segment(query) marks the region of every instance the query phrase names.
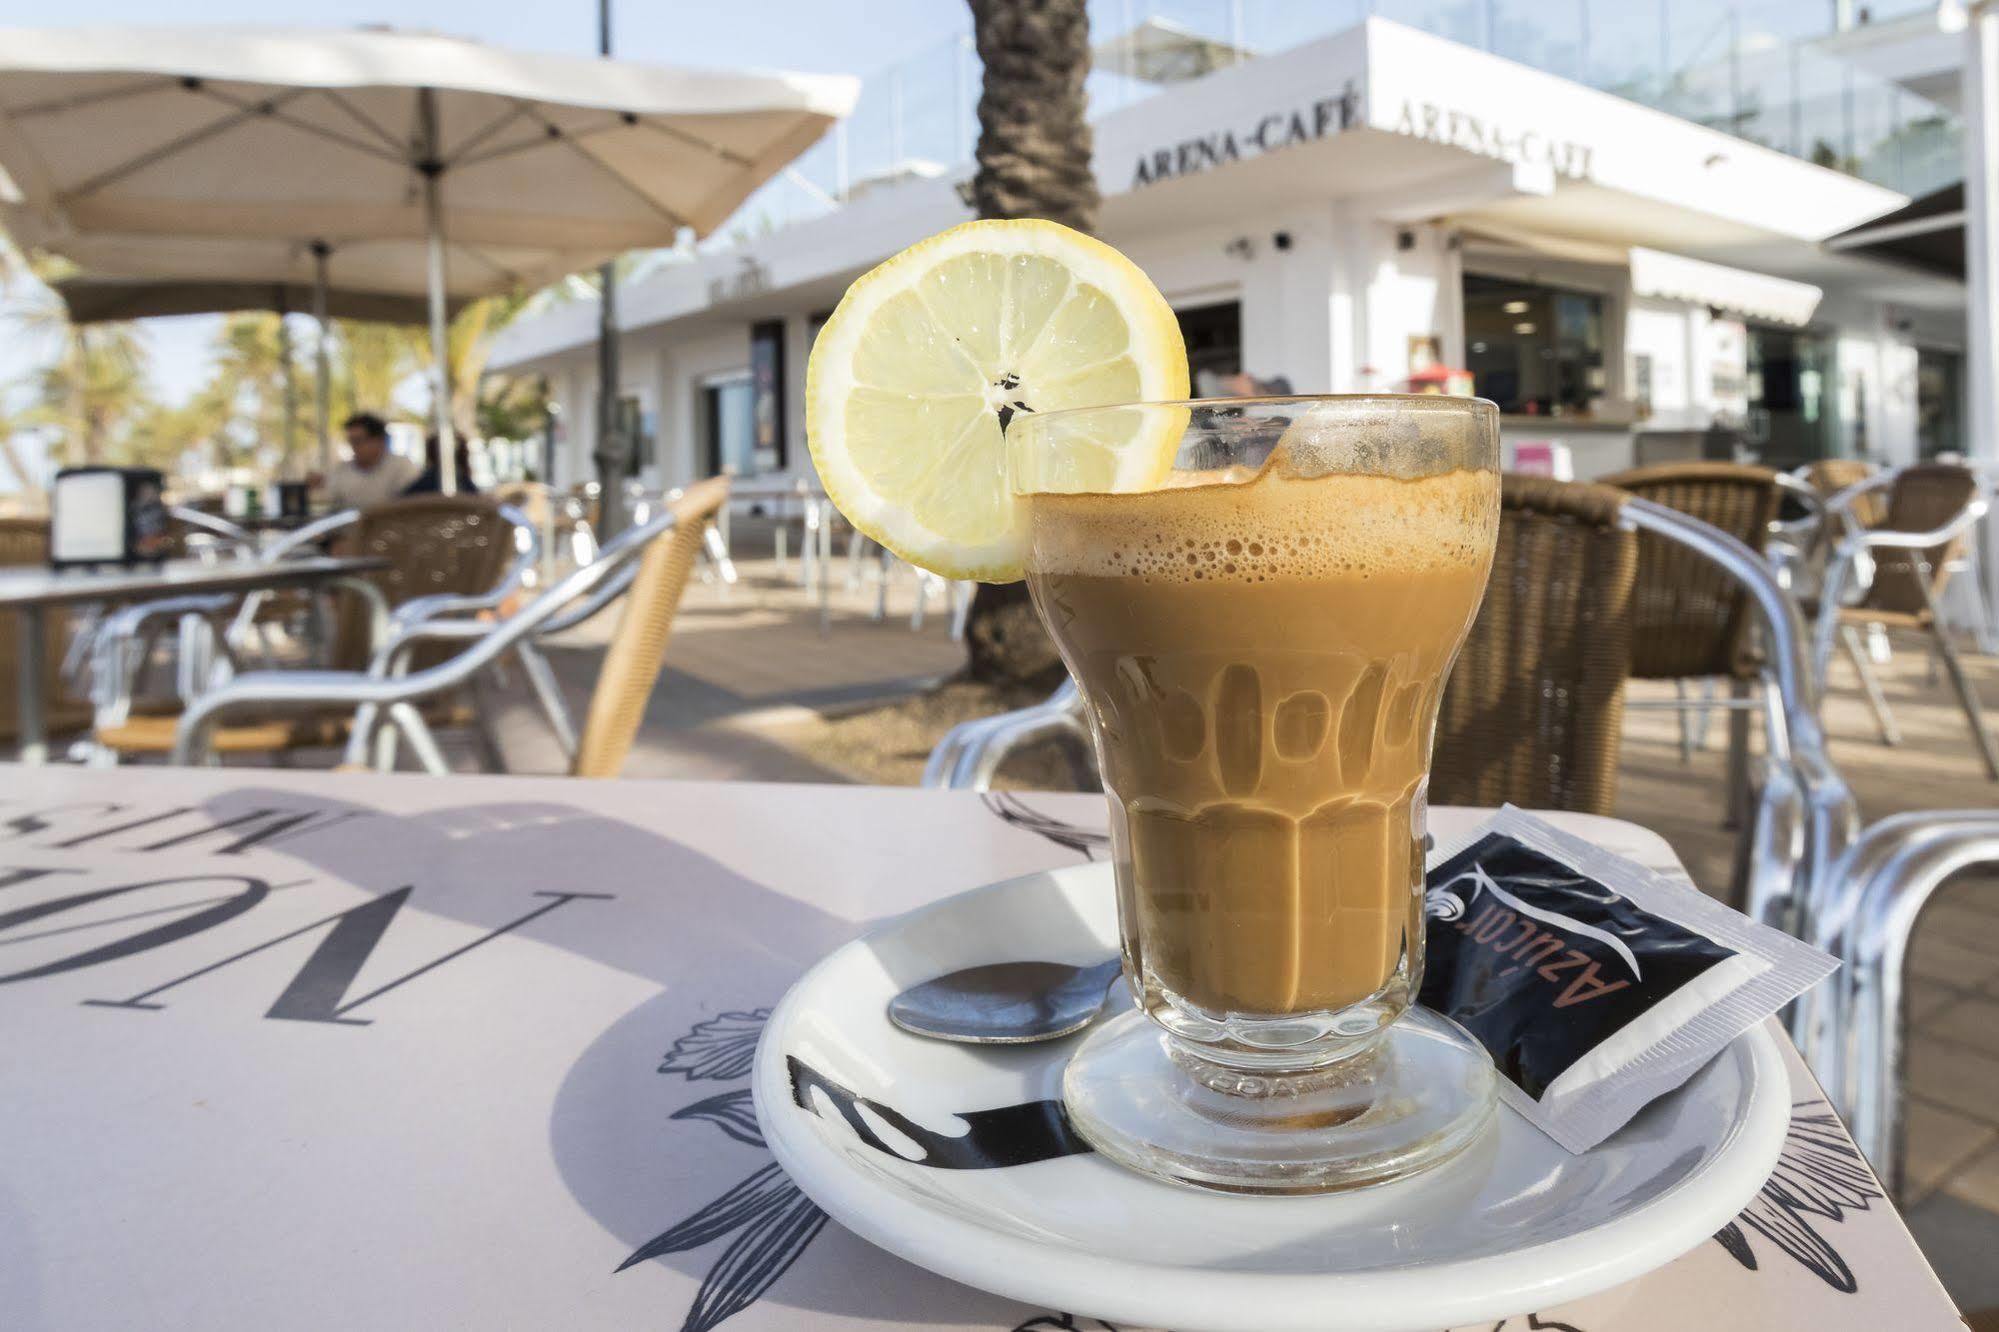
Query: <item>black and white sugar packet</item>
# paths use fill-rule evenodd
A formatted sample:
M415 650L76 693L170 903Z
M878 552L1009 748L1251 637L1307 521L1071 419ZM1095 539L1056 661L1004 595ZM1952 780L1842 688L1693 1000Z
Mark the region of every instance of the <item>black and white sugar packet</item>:
M1489 1051L1499 1072L1502 1098L1566 1149L1579 1153L1602 1141L1651 1101L1682 1084L1728 1043L1828 975L1837 964L1830 956L1665 877L1508 806L1455 847L1440 848L1427 879L1428 936L1420 1002L1464 1026Z

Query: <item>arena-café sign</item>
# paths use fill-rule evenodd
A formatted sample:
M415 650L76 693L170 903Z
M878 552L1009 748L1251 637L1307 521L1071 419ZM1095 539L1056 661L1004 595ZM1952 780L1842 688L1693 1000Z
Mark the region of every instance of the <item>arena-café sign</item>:
M1239 128L1216 130L1139 154L1131 187L1136 189L1360 127L1357 95L1351 85L1340 94L1284 111L1269 113ZM1441 144L1505 162L1549 165L1558 176L1587 180L1592 174L1592 146L1549 135L1533 128L1518 129L1472 113L1427 102L1405 101L1394 123L1378 127L1403 136Z
M1358 96L1350 84L1340 95L1320 99L1289 111L1268 113L1252 123L1236 129L1220 129L1140 154L1131 187L1136 189L1335 134L1352 127L1358 114Z
M1391 133L1454 147L1471 153L1509 163L1550 166L1558 176L1581 180L1591 178L1593 149L1589 144L1553 136L1532 128L1518 129L1472 113L1425 102L1404 101Z

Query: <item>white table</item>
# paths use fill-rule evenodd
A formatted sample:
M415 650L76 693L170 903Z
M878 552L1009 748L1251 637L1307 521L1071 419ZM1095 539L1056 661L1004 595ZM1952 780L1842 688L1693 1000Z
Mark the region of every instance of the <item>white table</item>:
M387 567L388 561L377 557L345 558L315 557L275 562L235 561L214 562L188 558L131 566L110 565L60 569L24 566L0 569L0 608L17 611L18 654L18 760L29 765L46 762L44 658L47 608L80 603L119 602L177 596L302 586Z
M1034 796L1021 805L967 794L870 788L54 767L0 772L0 1035L9 1063L0 1110L0 1321L13 1332L148 1328L713 1328L729 1330L1069 1328L1056 1311L1027 1308L943 1280L886 1255L819 1217L769 1161L746 1102L751 1051L768 1008L812 961L874 920L986 881L1079 860L1103 818L1099 797ZM1627 1287L1501 1326L1608 1332L1795 1329L1915 1332L1960 1327L1947 1299L1799 1063L1793 1141L1771 1186L1723 1236ZM1558 820L1670 869L1665 844L1627 823ZM1436 811L1443 835L1469 816Z

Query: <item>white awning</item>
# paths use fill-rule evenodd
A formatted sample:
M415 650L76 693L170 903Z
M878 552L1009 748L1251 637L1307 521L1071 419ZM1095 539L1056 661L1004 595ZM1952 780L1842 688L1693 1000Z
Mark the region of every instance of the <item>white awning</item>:
M1817 286L1640 247L1632 247L1628 253L1633 294L1703 304L1764 320L1797 326L1809 323L1824 293Z

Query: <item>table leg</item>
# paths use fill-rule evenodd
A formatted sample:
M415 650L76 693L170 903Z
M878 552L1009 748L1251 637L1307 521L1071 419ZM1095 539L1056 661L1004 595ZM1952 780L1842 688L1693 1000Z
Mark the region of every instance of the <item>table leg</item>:
M18 690L18 762L30 765L41 765L47 761L44 706L45 636L44 608L38 605L26 605L18 608L17 678Z

